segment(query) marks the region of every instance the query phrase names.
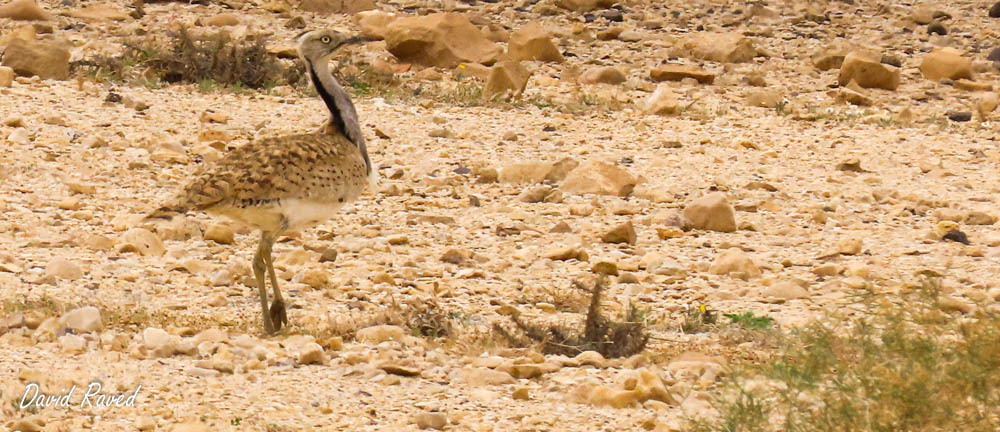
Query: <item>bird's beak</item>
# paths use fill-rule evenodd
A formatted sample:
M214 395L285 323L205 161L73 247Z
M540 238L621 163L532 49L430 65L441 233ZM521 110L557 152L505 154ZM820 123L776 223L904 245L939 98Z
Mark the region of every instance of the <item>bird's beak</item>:
M368 36L360 35L356 35L346 39L343 43L345 45L356 44L360 44L374 41L377 40Z

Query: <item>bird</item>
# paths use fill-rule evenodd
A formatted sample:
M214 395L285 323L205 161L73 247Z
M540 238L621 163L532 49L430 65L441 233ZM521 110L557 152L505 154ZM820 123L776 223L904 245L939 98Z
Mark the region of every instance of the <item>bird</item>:
M169 219L188 212L201 211L230 218L260 231L260 238L252 264L261 303L263 330L272 335L288 324L285 302L279 288L272 261L272 246L280 235L317 225L333 217L340 207L359 198L366 188L373 188L376 178L360 126L356 109L348 94L329 71L329 61L340 48L370 41L367 37L343 33L333 29L320 29L301 33L297 38L297 50L310 80L329 111L329 118L317 132L258 139L231 151L215 163L196 172L185 186L161 206L148 214L144 220ZM273 300L269 308L266 287L265 272L273 290Z

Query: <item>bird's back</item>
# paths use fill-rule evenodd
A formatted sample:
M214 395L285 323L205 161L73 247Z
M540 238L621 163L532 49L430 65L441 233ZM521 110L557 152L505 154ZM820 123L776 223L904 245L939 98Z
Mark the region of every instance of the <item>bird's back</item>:
M266 231L281 229L294 229L326 220L343 204L357 199L368 183L365 162L357 146L340 134L313 133L267 138L255 141L232 151L217 163L198 172L176 197L151 216L156 217L158 213L181 213L191 210L202 210L225 215Z

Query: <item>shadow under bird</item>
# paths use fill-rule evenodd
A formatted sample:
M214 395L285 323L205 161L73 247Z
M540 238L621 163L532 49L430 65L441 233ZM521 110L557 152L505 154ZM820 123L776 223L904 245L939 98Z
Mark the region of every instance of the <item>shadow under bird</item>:
M340 47L369 41L361 36L348 36L333 30L324 29L304 33L298 37L297 50L318 93L330 111L330 119L318 132L274 137L257 140L232 151L215 164L195 173L192 180L172 199L149 215L147 219L169 219L180 214L196 210L225 216L260 230L261 238L252 263L260 298L264 331L275 333L288 323L286 311L273 266L272 246L282 233L314 226L331 218L341 206L358 198L375 177L354 106L348 95L332 76L327 63ZM273 292L273 301L268 308L265 274L269 277Z

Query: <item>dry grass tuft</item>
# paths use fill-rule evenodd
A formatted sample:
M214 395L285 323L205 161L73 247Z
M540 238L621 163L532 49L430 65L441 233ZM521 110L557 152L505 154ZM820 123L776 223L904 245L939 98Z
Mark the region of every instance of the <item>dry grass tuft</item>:
M582 332L573 326L559 325L542 325L526 322L516 313L509 315L519 335L496 323L493 329L512 345L524 347L539 344L543 353L550 354L574 356L585 351L597 351L607 358L627 357L641 352L645 347L649 339L639 310L633 307L628 308L622 321L615 321L604 316L601 311L601 295L604 289L605 281L602 277L591 291L591 299Z
M218 86L241 88L263 89L282 84L297 84L302 78L302 70L300 65L286 65L267 50L265 36L253 34L236 40L224 31L203 37L194 37L183 27L180 31L167 33L166 38L147 37L141 40L125 42L126 49L120 56L104 57L74 63L74 68L81 68L100 80L140 82L155 88L163 83L196 83L204 88Z

